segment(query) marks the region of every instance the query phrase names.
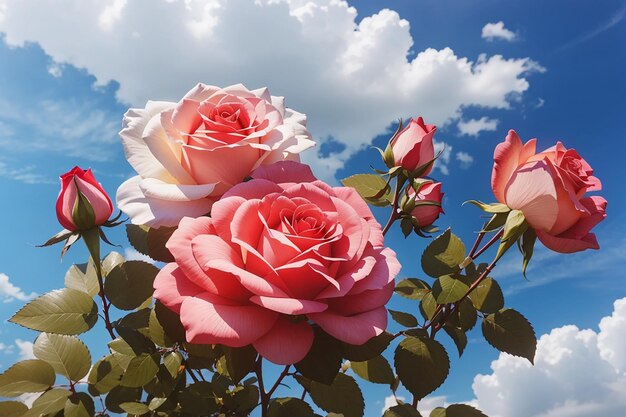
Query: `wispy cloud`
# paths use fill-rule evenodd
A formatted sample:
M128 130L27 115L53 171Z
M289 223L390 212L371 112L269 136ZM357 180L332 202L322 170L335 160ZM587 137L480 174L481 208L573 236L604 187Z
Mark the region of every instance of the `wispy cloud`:
M508 254L496 268L493 275L497 278L505 278L516 277L521 278L510 284L505 281L500 281L503 286L506 295L513 295L529 289L548 284L565 279L576 280L579 285L590 285L588 281L581 278L593 277L594 282L604 281L602 276L613 277L616 269L626 264L626 238L609 238L601 242L602 248L599 252L591 250L572 254L560 254L547 249L537 240L534 254L527 271L528 281L522 278L521 269L522 259L519 253ZM621 283L622 287L626 289L626 283ZM515 252L512 248L511 252Z
M120 116L104 110L94 103L79 102L75 100L43 100L32 103L21 104L0 99L0 124L8 128L0 133L0 149L18 154L27 152L40 151L51 152L93 161L104 161L112 159L119 149L111 144L118 142L117 133L121 124Z
M622 7L613 14L609 19L597 26L591 30L575 38L558 48L555 52L561 52L565 50L569 49L577 45L588 41L596 37L606 31L610 29L623 21L626 17L626 2Z
M35 168L34 166L29 166L18 168L12 168L8 166L5 162L0 162L0 177L2 177L22 182L28 184L52 184L57 182L52 180L51 180L49 176L44 175L34 172Z

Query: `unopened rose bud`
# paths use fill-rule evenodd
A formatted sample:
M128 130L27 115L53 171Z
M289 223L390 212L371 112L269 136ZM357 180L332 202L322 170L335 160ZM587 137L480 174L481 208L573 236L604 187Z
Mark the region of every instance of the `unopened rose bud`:
M417 196L412 186L408 188L408 196L403 207L403 211L410 213L419 227L423 228L433 224L440 214L444 212L441 206L442 199L444 194L441 191L441 183L428 181L422 183L418 190Z
M62 226L66 229L72 231L89 229L101 225L107 221L113 212L113 206L111 200L100 184L97 182L90 169L84 170L78 167L74 167L71 171L60 176L61 184L61 189L57 200L56 207L57 218Z
M400 166L408 171L412 172L417 168L426 164L434 159L434 151L433 138L437 126L424 124L422 117L419 117L415 120L411 119L405 128L396 134L391 140L385 152L387 154L390 150L393 155L393 166ZM423 172L419 175L427 175L432 169L432 164Z

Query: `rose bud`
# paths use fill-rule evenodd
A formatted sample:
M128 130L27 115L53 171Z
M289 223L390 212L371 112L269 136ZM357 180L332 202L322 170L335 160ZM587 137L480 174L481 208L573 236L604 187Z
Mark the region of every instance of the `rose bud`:
M434 153L433 138L437 126L424 124L423 118L419 117L415 120L412 118L404 129L394 135L390 141L386 153L388 154L390 150L393 155L393 166L400 166L410 172L416 171L415 169L428 163L434 159ZM432 169L432 164L423 172L419 175L427 175Z
M539 240L547 247L557 252L568 253L600 248L594 234L590 232L592 228L606 217L605 211L607 202L602 196L585 196L586 192L601 190L601 181L593 175L593 169L575 150L565 148L561 142L542 152L536 153L536 139L530 140L524 145L515 131L511 130L504 141L495 147L492 177L492 189L497 200L512 209L521 211L530 227L534 229Z
M418 189L417 196L413 187L409 187L407 191L407 198L403 207L403 211L410 213L417 225L422 228L432 225L439 216L440 213L444 213L441 204L444 193L440 192L442 183L438 182L425 181L415 185Z
M89 229L101 225L107 221L111 215L113 211L112 201L102 187L96 180L91 169L85 170L75 166L72 170L60 176L61 184L61 188L56 205L56 212L59 223L66 229L72 231Z

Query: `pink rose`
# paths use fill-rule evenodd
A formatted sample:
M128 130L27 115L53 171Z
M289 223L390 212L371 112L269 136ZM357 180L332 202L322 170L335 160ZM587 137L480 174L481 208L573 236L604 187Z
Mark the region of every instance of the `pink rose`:
M442 183L438 182L426 181L418 190L417 196L415 199L416 206L410 212L413 218L416 220L419 227L426 227L434 223L439 216L439 214L444 212L441 206L444 193L441 192ZM408 187L408 197L411 198L416 195L413 187ZM431 204L424 204L420 205L420 203L437 203L437 205Z
M412 171L434 159L434 152L433 137L436 131L436 126L424 124L422 117L418 117L417 120L411 119L405 128L391 139L390 144L394 159L394 166L401 166L408 171ZM422 175L426 175L433 169L431 165Z
M92 173L91 169L84 170L75 166L72 170L60 176L61 183L61 187L56 204L56 212L59 223L66 229L72 231L89 229L101 225L107 221L113 212L113 206L111 200L100 184L96 180Z
M306 128L306 116L285 107L283 97L272 97L266 88L250 91L241 84L223 88L199 84L177 103L165 102L148 102L145 109L131 109L124 115L124 127L120 133L127 159L138 174L121 185L117 194L117 202L120 209L128 215L133 223L154 226L175 226L184 216L197 217L209 213L214 202L231 187L241 182L258 166L285 160L299 160L298 154L315 144Z
M155 298L179 314L189 343L216 344L237 347L252 344L261 355L278 364L289 364L299 362L310 349L314 336L311 324L315 323L329 334L344 342L360 345L382 332L387 326L386 303L394 290L394 279L400 268L394 252L385 247L381 228L365 203L352 188L331 187L315 178L307 166L291 160L257 168L252 174L252 180L235 186L213 205L212 217L184 218L166 245L176 259L161 270L155 281Z
M605 210L608 201L599 196L584 197L587 191L596 191L601 189L600 180L593 176L593 170L585 160L573 149L566 149L560 141L554 146L536 155L536 138L523 144L515 131L511 130L504 141L495 147L492 177L492 188L497 200L511 208L522 211L529 225L535 230L540 241L547 247L557 252L568 253L599 248L595 235L589 231L606 217Z

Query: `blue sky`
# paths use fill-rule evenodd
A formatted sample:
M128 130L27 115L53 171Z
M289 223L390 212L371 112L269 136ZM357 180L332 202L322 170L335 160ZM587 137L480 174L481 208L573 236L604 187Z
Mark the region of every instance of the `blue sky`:
M76 165L91 167L110 194L131 174L117 136L123 114L129 106L142 106L147 99L177 100L198 81L222 86L242 81L252 89L266 84L275 95L286 95L288 105L309 115L309 126L324 150L323 158L310 153L306 158L318 175L330 181L380 165L368 144L384 146L395 118L421 115L440 126L435 139L446 144L446 155L433 175L444 183L446 215L437 222L441 228L450 226L470 245L481 222L479 210L460 204L470 198L493 201L489 185L493 148L512 127L526 140L536 136L542 149L559 140L578 150L595 169L609 202L607 219L596 228L601 251L557 256L539 248L526 282L519 272L519 255L508 255L493 275L507 291L507 304L526 314L539 336L554 331L544 346L566 346L575 353L561 327L571 324L593 330L594 336L581 330L572 340L614 340L626 350L626 333L597 327L603 317L616 317L605 323L624 323L614 302L625 297L626 199L623 192L626 119L626 3L622 1L575 1L413 0L348 2L354 11L339 3L284 1L276 5L250 6L246 0L188 2L186 9L181 2L63 2L63 12L54 1L0 1L0 187L2 198L0 257L0 319L7 320L32 292L40 294L61 286L64 273L73 262L83 262L87 254L77 247L60 263L57 249L33 247L57 231L54 206L58 189L58 175ZM562 370L547 361L517 386L489 367L494 362L515 366L481 340L480 331L474 331L462 361L454 360L450 378L426 405L476 399L479 406L490 402L482 381L472 386L476 374L491 375L501 389L523 390L547 374L557 377ZM530 409L492 409L502 417L574 415L624 415L626 404L609 397L583 399L584 383L572 382L572 387ZM416 261L427 241L412 237L405 241L397 231L390 234L387 243L396 250L403 265L401 276L422 276ZM34 334L5 323L0 328L0 369L17 359L20 349L14 340L31 341ZM378 415L389 389L363 383L369 417ZM594 357L609 361L620 376L626 371L624 353L611 355L605 342L599 342ZM88 335L95 358L103 353L96 335ZM122 231L112 233L111 240L127 247ZM391 308L415 308L410 304L394 298ZM612 410L589 406L601 402L617 404ZM625 379L606 381L625 388ZM382 222L387 213L376 211ZM457 354L447 343L452 358Z

